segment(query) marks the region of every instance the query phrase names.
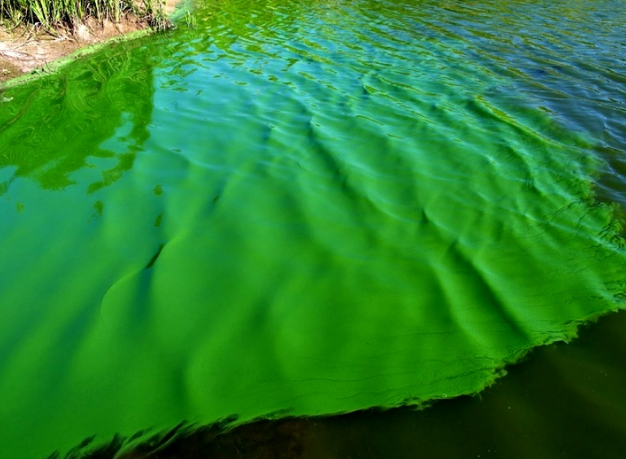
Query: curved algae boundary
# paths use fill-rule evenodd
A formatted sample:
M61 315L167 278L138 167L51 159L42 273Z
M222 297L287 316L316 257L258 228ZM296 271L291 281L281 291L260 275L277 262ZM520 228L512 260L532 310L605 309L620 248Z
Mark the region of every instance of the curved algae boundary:
M596 313L596 314L585 319L563 323L563 337L558 337L552 340L554 341L569 341L576 337L578 328L579 325L591 321L604 314L608 314L608 310L605 311ZM514 354L508 359L502 362L501 371L507 365L523 360L524 356L533 348L532 347L525 350ZM481 391L490 384L494 382L499 376L503 376L505 372L497 372L495 367L493 377L489 380L485 382L483 388L477 392ZM427 402L418 402L418 406L427 406ZM277 413L276 416L285 416L289 413ZM546 342L535 344L533 347L547 344ZM411 403L410 400L405 403ZM266 417L271 417L271 415L267 415ZM236 419L233 423L237 423ZM621 297L615 297L616 299Z
M156 454L165 459L195 457L193 453L227 449L233 441L249 441L258 448L258 437L262 435L268 438L267 443L275 443L292 449L297 443L301 434L301 421L314 421L318 419L331 418L363 412L386 411L402 408L423 411L440 402L468 397L478 397L508 373L506 369L526 362L536 350L561 343L568 344L579 338L579 332L596 324L601 318L616 314L626 310L626 303L623 296L618 294L615 298L620 302L619 306L595 313L583 319L573 320L564 324L561 336L520 350L491 369L491 377L484 379L481 387L473 391L467 391L440 397L425 399L405 399L399 404L384 406L373 406L359 410L331 412L322 414L304 415L287 411L280 411L249 419L241 419L235 414L206 424L184 420L175 426L158 429L149 426L126 437L118 434L108 438L98 438L97 434L84 439L68 451L57 450L43 459L135 459L141 457L151 457ZM256 457L256 451L250 453L250 457ZM284 451L288 458L290 451ZM262 444L259 449L265 451Z

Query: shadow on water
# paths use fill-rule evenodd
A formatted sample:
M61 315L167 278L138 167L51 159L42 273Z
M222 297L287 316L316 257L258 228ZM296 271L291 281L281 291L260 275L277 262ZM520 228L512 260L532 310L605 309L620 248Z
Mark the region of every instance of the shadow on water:
M7 91L0 100L0 169L6 168L13 173L0 182L0 196L6 193L16 177L27 177L35 180L45 189L60 190L74 183L72 174L85 167L93 168L94 157L106 163L99 180L89 184L87 191L91 192L113 183L132 167L136 156L149 136L148 127L151 120L153 103L153 69L150 61L155 57L141 48L140 41L119 48L119 52L100 53L87 61L70 65L59 74L43 78L26 86ZM116 135L123 138L123 148L114 148L102 143Z
M558 344L538 349L524 362L510 368L507 375L479 396L465 397L439 402L421 411L405 408L383 411L373 410L323 418L291 418L272 421L264 420L227 429L228 422L201 427L180 425L168 432L154 436L129 449L124 448L134 440L115 437L108 445L87 452L90 438L67 455L66 459L148 459L217 459L236 458L259 459L317 459L378 458L401 459L418 457L441 458L477 457L498 458L620 458L626 446L626 398L623 393L626 382L624 363L626 344L623 331L626 327L626 312L602 317L598 322L582 330L580 338L569 344ZM50 459L62 457L54 454Z

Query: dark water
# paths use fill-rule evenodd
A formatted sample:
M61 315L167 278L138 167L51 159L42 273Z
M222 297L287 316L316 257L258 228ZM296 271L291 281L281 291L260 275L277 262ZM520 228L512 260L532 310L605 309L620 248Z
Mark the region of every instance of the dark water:
M313 421L302 427L304 437L301 457L310 459L361 458L386 458L393 459L421 457L436 458L556 458L621 458L626 444L626 399L624 389L626 383L624 333L626 316L622 313L604 318L592 327L582 331L579 339L570 344L538 349L527 361L511 368L506 376L478 397L457 399L439 403L421 412L399 409L381 413L369 412ZM228 457L238 457L231 453Z
M260 417L311 416L423 403L479 392L532 347L574 337L578 323L622 307L626 261L621 234L624 199L625 30L621 1L588 2L488 1L466 2L232 2L202 2L191 27L110 48L53 76L0 94L0 423L0 443L6 457L39 458L57 449L64 451L96 433L101 442L119 433L126 438L144 429L169 429L184 420L203 424L237 416L236 424ZM439 402L424 429L441 424L435 416L452 402Z

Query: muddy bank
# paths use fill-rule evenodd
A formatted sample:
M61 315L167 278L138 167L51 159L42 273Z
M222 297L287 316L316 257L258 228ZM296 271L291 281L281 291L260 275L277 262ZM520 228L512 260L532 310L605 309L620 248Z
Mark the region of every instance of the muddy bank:
M60 28L53 34L40 28L32 26L21 26L11 29L4 25L0 27L0 84L31 73L51 71L60 59L66 58L75 54L77 58L86 53L96 45L117 39L122 40L137 36L150 31L149 24L145 18L140 18L132 14L125 14L118 23L107 20L101 21L89 19L72 30L68 28ZM181 0L168 0L164 5L164 12L169 18L173 13L175 8L181 4Z

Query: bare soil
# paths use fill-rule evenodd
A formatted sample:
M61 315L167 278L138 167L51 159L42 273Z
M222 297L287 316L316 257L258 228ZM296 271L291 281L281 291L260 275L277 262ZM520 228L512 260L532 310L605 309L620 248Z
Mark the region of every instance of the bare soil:
M117 23L108 20L98 21L92 18L79 25L72 30L63 27L56 29L54 33L32 26L20 26L10 30L5 26L0 26L0 84L7 81L38 70L45 70L52 62L70 55L80 49L131 33L149 28L147 22L131 14L127 14ZM180 0L168 0L164 8L166 15L170 15L176 5Z

